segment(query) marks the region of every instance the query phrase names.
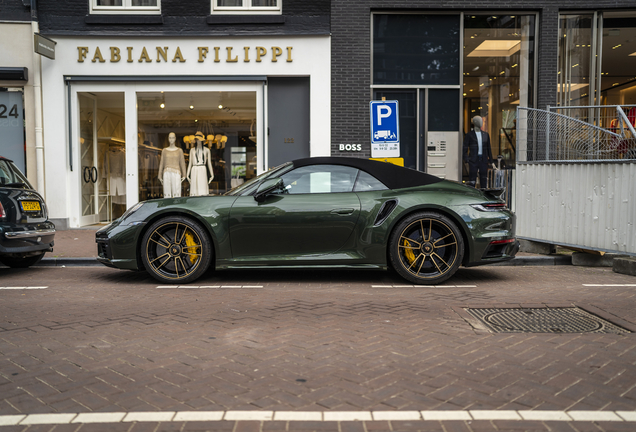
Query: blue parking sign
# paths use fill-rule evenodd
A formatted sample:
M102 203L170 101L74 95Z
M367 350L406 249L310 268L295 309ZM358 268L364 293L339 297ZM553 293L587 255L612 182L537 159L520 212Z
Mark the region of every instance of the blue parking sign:
M371 130L372 157L399 157L399 126L398 103L397 99L390 101L370 101Z

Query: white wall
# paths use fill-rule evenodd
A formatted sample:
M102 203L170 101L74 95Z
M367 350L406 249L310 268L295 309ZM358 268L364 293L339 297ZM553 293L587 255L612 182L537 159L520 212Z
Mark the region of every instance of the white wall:
M331 136L330 119L331 68L330 37L326 36L310 37L277 37L179 38L57 38L56 60L42 59L43 79L44 132L47 199L51 219L77 219L77 204L70 204L71 199L79 202L79 190L75 187L78 168L74 167L75 171L69 172L67 100L64 76L212 76L310 76L310 146L311 156L330 156L330 142L325 137ZM208 47L207 59L199 63L199 47ZM268 50L260 62L256 62L257 46ZM272 61L272 47L280 47L282 51L276 62ZM167 48L167 62L158 55L157 47ZM79 46L87 48L87 54L81 63ZM119 49L119 62L116 55L111 56L111 46ZM219 62L215 62L215 47L219 47ZM232 47L231 58L237 62L228 61L228 47ZM248 47L249 62L245 61L244 47ZM77 153L77 137L73 136L74 153ZM175 56L178 47L185 62ZM287 47L291 47L291 62L287 62L288 54ZM129 63L128 46L132 49L132 61ZM144 47L151 62L142 56ZM103 62L96 55L96 48L99 48Z
M27 177L33 185L37 185L37 178L35 158L35 123L33 78L34 74L33 63L34 55L33 36L31 23L0 23L0 30L0 52L0 67L27 67L29 80L25 83L21 83L14 81L0 81L0 87L10 87L23 88L24 94L26 149L26 157Z
M517 235L524 238L556 244L575 246L582 248L632 254L636 254L636 163L582 163L580 164L518 164L516 171L516 199Z

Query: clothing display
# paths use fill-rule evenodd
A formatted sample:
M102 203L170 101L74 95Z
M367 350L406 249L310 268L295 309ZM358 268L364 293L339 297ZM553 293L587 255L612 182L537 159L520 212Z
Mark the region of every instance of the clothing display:
M209 191L208 184L207 168L203 165L196 165L192 167L191 176L190 192L190 196L197 196L208 195Z
M161 178L163 182L163 194L164 198L175 197L181 197L181 179L186 176L186 170L184 152L179 148L175 147L173 148L167 147L162 150L158 173L159 178Z
M104 174L108 176L109 194L111 197L111 202L114 204L126 204L126 168L125 153L123 149L115 148L109 150L105 159L105 165Z
M169 168L163 171L163 198L177 197L181 197L181 176L179 172Z
M480 130L473 129L465 136L463 144L463 160L469 163L469 180L472 185L476 184L477 177L479 174L480 185L481 189L487 187L487 176L488 168L493 161L489 134Z
M190 151L190 162L191 166L190 177L190 196L195 196L208 195L209 193L207 166L209 164L211 168L210 159L210 150L202 145L198 145Z

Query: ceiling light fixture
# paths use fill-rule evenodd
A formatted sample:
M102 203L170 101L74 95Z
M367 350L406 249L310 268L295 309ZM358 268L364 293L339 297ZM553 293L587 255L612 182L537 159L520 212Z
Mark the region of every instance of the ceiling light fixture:
M466 57L509 57L520 50L520 40L485 40Z

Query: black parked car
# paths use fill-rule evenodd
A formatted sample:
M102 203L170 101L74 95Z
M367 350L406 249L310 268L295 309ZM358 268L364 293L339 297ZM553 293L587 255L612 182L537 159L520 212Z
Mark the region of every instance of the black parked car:
M43 257L46 252L53 250L55 230L55 225L48 220L48 214L44 200L34 189L12 161L0 156L0 262L8 267L22 268L34 265Z

